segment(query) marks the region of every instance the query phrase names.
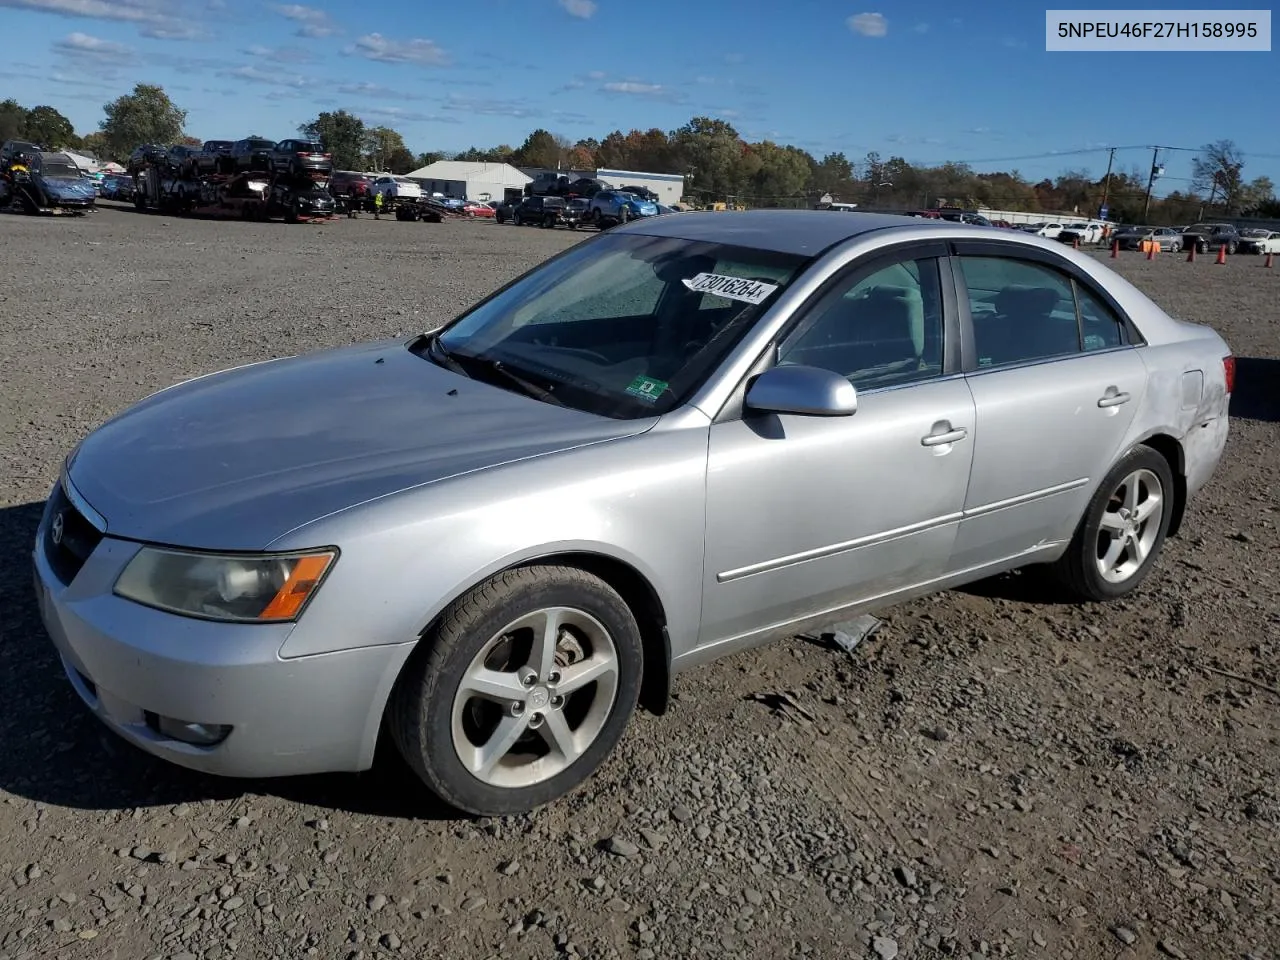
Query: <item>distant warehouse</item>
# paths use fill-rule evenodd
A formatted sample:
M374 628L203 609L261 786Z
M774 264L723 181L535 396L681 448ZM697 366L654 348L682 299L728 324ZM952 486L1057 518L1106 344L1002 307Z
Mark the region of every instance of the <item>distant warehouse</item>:
M519 196L532 178L508 163L441 160L407 173L406 177L419 183L425 192L474 201L502 201L510 195Z

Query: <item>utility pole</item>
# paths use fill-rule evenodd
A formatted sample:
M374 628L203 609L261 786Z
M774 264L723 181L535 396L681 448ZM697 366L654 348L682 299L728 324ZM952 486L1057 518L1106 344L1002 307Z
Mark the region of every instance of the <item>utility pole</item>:
M1109 187L1116 148L1113 147L1109 149L1109 158L1107 170L1104 182L1104 191L1098 214L1099 219L1106 219L1109 194Z
M1159 146L1153 148L1153 158L1145 197L1144 208L1143 223L1145 224L1149 218L1149 211L1153 186L1157 174Z

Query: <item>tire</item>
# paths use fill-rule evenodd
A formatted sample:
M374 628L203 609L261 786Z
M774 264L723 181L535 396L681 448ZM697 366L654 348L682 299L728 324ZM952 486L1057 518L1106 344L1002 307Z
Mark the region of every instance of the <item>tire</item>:
M1144 580L1154 566L1164 543L1173 511L1174 483L1171 469L1165 458L1150 447L1139 445L1131 450L1107 473L1090 502L1066 552L1051 568L1054 577L1076 599L1093 602L1112 600L1128 595ZM1130 528L1145 551L1139 559L1130 540L1110 563L1111 573L1105 576L1101 568L1106 562L1106 555L1100 559L1099 553L1117 540L1126 540L1124 534L1111 539L1103 528L1104 519L1109 517L1115 522L1124 522L1117 512L1129 509L1133 502L1122 495L1136 488L1139 511L1153 494L1157 499L1155 511Z
M1227 247L1227 255L1235 255L1239 246L1234 242L1230 242L1226 245Z
M630 220L629 208L624 205L620 208L617 220L619 224L625 224Z
M566 795L589 777L618 744L638 700L643 668L641 638L636 620L622 598L602 580L574 567L533 566L506 571L478 586L448 608L434 630L424 638L395 685L389 706L388 727L400 754L433 793L457 809L479 817L523 814ZM549 609L569 624L576 648L582 654L590 647L591 657L562 663L559 638L549 675L596 658L613 669L571 693L560 703L546 672L528 669L523 684L509 668L515 663L538 663L539 638ZM472 735L495 723L481 747L498 735L522 736L511 744L533 743L547 752L530 765L496 763L488 773L473 772L463 760L478 766L483 759ZM518 701L459 695L465 679L486 666L491 679L505 675L507 681L490 688L528 698ZM574 759L568 761L549 746L556 732L582 734L592 727L595 732ZM536 624L527 631L515 629L524 618ZM497 757L498 761L510 759L511 747Z

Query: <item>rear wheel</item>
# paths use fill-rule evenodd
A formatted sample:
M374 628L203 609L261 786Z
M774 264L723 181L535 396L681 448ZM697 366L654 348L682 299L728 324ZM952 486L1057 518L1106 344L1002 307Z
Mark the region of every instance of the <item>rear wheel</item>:
M637 701L643 664L639 628L624 600L602 580L573 567L547 566L519 568L495 576L452 605L405 669L392 696L388 725L399 751L428 787L449 804L474 815L501 816L528 812L569 792L589 777L619 741Z
M1163 546L1173 511L1174 484L1170 466L1163 456L1149 447L1139 445L1123 457L1106 476L1089 504L1067 551L1052 567L1054 575L1076 598L1088 601L1102 601L1119 598L1134 590L1149 573Z

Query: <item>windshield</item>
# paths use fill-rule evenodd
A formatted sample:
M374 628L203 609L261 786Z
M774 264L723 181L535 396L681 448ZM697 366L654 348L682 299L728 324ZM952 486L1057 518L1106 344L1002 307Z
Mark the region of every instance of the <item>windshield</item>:
M808 261L803 257L734 246L639 235L602 235L542 265L453 322L438 340L467 373L486 380L487 365L497 361L508 371L538 383L563 404L600 415L626 419L660 415L683 403L705 380L761 314ZM509 385L506 378L494 377L494 384Z
M78 168L65 162L47 162L41 163L40 172L42 176L52 178L80 178L81 174Z
M1269 236L1269 230L1254 228L1250 228L1242 231L1242 236L1253 237L1259 237L1264 238Z
M250 150L273 150L275 146L275 142L264 140L252 140L247 143Z

